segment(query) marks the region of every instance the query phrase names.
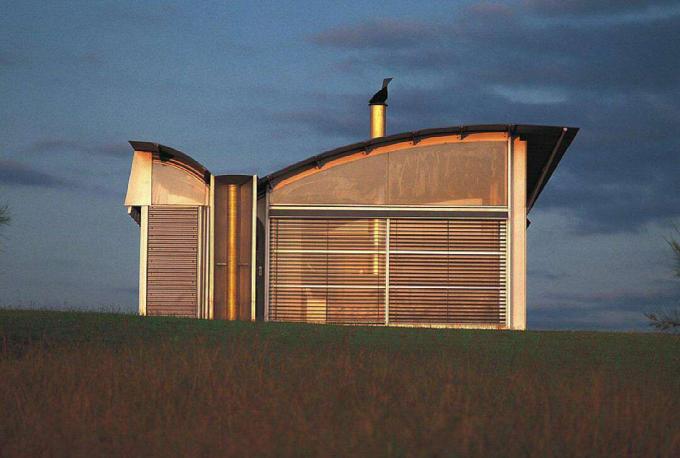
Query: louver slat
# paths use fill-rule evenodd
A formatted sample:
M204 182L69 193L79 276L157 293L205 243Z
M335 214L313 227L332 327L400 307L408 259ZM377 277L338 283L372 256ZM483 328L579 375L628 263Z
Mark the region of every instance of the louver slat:
M506 225L504 220L465 220L461 219L437 220L392 219L390 225L390 264L389 321L393 323L414 324L465 324L504 325L506 309Z
M270 286L269 319L277 321L303 321L307 322L385 324L385 309L389 310L389 323L400 324L485 325L504 326L506 313L506 252L507 238L505 221L492 219L371 219L271 218L270 223ZM389 286L387 282L386 265L389 265Z
M270 275L270 319L276 321L296 321L330 323L354 323L375 324L384 323L385 267L385 221L378 219L302 219L272 218L270 225L271 232Z
M147 315L196 317L198 312L197 281L198 241L198 207L151 206L149 210L147 286Z

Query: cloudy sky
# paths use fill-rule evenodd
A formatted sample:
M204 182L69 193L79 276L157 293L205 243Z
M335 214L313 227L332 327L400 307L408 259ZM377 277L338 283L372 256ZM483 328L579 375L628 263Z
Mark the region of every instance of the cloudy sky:
M385 76L392 76L388 133L461 124L520 123L578 126L581 130L532 212L529 232L528 325L535 328L645 329L642 312L678 304L680 281L673 278L673 258L666 242L680 215L680 1L519 0L514 2L342 2L162 1L0 2L0 203L9 205L14 221L0 233L0 305L136 310L139 229L122 207L131 157L128 139L155 141L183 150L217 173L267 173L321 151L365 139L368 135L367 101Z

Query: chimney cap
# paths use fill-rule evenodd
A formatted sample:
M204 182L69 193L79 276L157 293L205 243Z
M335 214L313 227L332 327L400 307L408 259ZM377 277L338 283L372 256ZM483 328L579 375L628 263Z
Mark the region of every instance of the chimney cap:
M388 84L394 79L391 77L387 78L384 78L383 82L382 87L379 91L377 91L369 101L369 105L385 105L388 97L388 88L387 90Z

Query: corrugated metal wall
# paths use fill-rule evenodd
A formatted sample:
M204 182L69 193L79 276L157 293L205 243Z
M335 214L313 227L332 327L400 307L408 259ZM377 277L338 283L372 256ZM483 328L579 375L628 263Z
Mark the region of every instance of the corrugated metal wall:
M199 300L198 291L199 269L199 214L201 207L189 206L151 206L149 210L147 272L147 298L146 311L147 315L157 315L191 317L199 317Z
M356 219L328 218L271 218L270 223L270 320L378 324L483 324L504 326L506 310L506 221L496 219L440 219L370 218Z

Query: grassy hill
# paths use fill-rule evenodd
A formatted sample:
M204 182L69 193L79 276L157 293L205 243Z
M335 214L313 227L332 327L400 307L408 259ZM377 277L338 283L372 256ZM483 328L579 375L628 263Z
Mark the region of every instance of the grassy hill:
M64 455L69 456L114 455L138 456L311 455L430 456L452 455L555 456L593 455L680 456L680 336L654 334L573 332L511 332L324 326L271 323L232 323L88 313L0 310L0 456Z

